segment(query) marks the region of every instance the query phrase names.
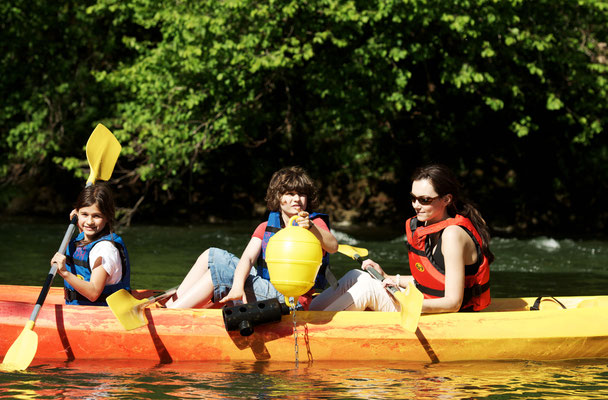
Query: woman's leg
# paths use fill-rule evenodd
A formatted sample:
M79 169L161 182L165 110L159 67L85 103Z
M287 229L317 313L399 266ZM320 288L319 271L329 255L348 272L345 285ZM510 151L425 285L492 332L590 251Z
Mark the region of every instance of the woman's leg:
M398 311L399 308L396 302L379 281L371 277L368 273L358 270L353 270L346 274L339 282L338 290L332 292L323 297L325 291L318 296L312 301L310 310L336 311L362 311L368 309L379 311Z
M330 287L328 288L318 295L314 297L309 308L311 311L316 310L318 311L325 310L342 296L355 284L356 284L361 275L368 274L361 270L351 270L339 279L337 288Z

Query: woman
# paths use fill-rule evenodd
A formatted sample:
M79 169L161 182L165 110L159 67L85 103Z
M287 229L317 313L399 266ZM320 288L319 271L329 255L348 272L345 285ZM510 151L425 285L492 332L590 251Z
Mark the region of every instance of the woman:
M434 164L416 170L412 177L411 201L416 215L406 221L406 236L411 276L387 275L378 263L366 259L362 264L362 269L374 268L384 276L383 282L376 281L363 271L351 271L341 278L337 290L328 289L313 300L310 309L331 311L371 309L381 311L400 311L400 305L387 293L386 286L391 285L403 289L412 281L424 295L422 313L432 313L466 311L478 311L490 304L489 277L489 266L494 257L489 248L489 230L479 211L470 203L461 198L459 184L454 174L446 166Z
M78 236L70 242L65 255L56 252L51 261L51 265L57 263L57 273L64 278L66 304L107 306L106 297L120 289L130 290L130 265L126 247L121 237L113 233L113 228L115 209L113 198L109 187L102 183L97 183L82 190L76 201L74 213L78 216L77 225L80 232Z
M265 252L268 241L276 232L285 227L291 217L297 215L296 224L311 231L319 240L324 251L324 266L328 261L327 253L336 253L338 246L337 240L330 231L325 214L308 213L318 206L317 191L312 180L304 170L298 167L288 167L275 172L271 179L266 196L267 207L270 211L268 221L262 222L254 232L240 259L225 250L211 248L202 253L180 285L176 294L164 305L169 308L188 308L205 306L208 302L225 303L229 301L238 301L249 302L274 298L283 299L283 295L277 291L271 283L265 261ZM325 286L322 267L314 287L321 288ZM309 292L306 296L301 297L300 303L309 303L313 292Z

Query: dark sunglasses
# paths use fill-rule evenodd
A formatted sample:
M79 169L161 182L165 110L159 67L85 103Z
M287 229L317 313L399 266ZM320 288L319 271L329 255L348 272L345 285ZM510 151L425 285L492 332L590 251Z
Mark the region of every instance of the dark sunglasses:
M417 201L422 205L429 205L432 203L441 196L432 197L422 196L419 197L414 195L410 192L410 197L412 204L416 202Z

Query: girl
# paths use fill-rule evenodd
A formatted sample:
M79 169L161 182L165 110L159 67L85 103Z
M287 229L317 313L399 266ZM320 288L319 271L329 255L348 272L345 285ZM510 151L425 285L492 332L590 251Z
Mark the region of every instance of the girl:
M76 213L78 217L77 225L80 232L78 236L70 242L65 255L58 253L51 259L51 264L56 263L58 267L57 271L64 279L64 287L66 304L71 304L107 306L105 299L111 294L120 289L130 290L130 265L127 251L123 240L113 232L115 209L111 191L105 184L98 183L85 188L78 196L72 216Z
M325 215L307 212L313 210L318 206L317 191L312 180L304 170L298 167L286 167L274 173L270 182L265 199L270 213L267 221L261 223L254 232L240 259L225 250L211 248L202 253L181 284L176 293L165 305L169 308L189 308L206 305L210 301L214 303L225 303L229 301L237 301L250 302L272 298L283 300L283 295L275 289L271 283L265 261L265 252L268 239L285 226L291 217L297 215L296 221L298 225L311 231L319 240L324 251L324 267L328 262L327 253L335 253L338 248L337 240L330 231ZM315 284L315 288L326 286L322 267ZM312 290L306 296L302 296L300 302L309 302L312 296Z
M460 186L455 176L447 167L435 164L416 170L412 178L411 202L417 216L407 220L405 226L411 276L387 275L374 260L364 260L361 268L374 268L386 278L381 283L362 271L356 270L348 272L339 282L338 290L328 289L313 300L310 309L334 311L345 310L357 310L400 311L400 306L384 288L389 285L404 289L412 280L424 295L422 312L431 313L481 310L490 304L489 277L489 266L494 257L489 248L489 228L475 207L460 197Z

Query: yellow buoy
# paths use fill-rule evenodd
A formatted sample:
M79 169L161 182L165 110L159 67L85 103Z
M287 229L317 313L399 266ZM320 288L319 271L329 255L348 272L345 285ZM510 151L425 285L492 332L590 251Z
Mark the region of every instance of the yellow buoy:
M313 287L315 279L321 265L323 253L320 241L307 229L292 225L297 216L293 216L288 222L288 226L278 232L270 238L266 251L266 260L271 282L278 291L285 296L286 302L291 307L287 298L292 297L296 298L306 293Z

